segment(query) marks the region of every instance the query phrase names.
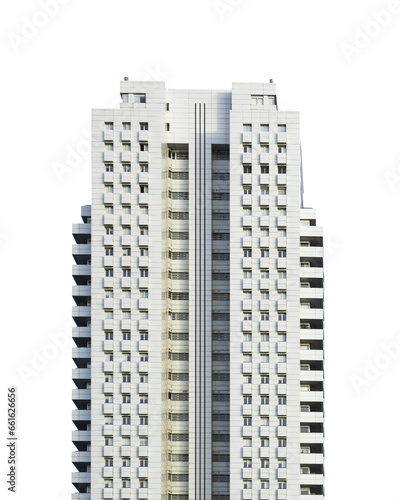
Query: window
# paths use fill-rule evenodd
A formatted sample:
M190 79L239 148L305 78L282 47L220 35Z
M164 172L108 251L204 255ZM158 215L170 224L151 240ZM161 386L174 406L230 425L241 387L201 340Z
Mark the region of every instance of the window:
M286 249L278 249L278 257L281 258L286 258Z
M129 163L123 163L122 166L123 172L131 172L131 164Z
M286 342L287 338L286 333L278 333L278 342Z
M123 395L122 398L122 403L127 404L127 403L131 403L131 396L129 395Z
M139 353L139 361L143 362L147 362L148 360L148 353L146 352L141 352L143 353Z
M105 234L108 235L112 235L113 233L113 226L105 226Z
M243 145L243 152L246 153L251 153L252 151L252 146L250 145Z
M261 404L264 405L268 405L269 403L269 396L262 396L261 399ZM264 424L267 425L269 424Z
M287 396L282 396L278 397L278 404L281 405L286 405L287 400L286 397Z
M113 142L107 142L103 143L105 144L105 150L108 151L113 151L114 147L113 149Z
M146 184L140 184L139 187L139 192L143 194L148 193L148 185Z
M279 312L278 310L278 321L286 321L286 312L281 312L283 311Z
M129 268L124 268L122 271L123 278L124 277L131 277L131 269Z
M148 480L146 479L140 479L139 482L139 488L148 488Z
M113 184L105 184L104 190L105 188L105 193L113 193Z
M252 445L252 438L243 438L243 447L251 447Z
M147 310L145 311L140 311L139 314L139 318L142 320L147 320L148 318L148 312Z
M263 185L259 188L261 188L261 195L268 195L269 193L269 186L267 185Z
M144 142L139 144L139 148L141 152L147 152L148 150L148 143L144 143Z
M105 340L113 340L113 332L105 332Z
M250 480L244 480L243 483L243 489L252 489L252 481Z
M124 142L123 141L122 146L123 151L131 151L131 143L129 142Z
M113 310L105 310L105 319L113 319Z
M142 425L148 425L148 416L141 416L139 420L139 424Z
M131 205L123 205L122 208L122 212L124 215L128 215L131 214Z
M286 228L278 228L278 237L285 237L287 236L287 232Z
M252 404L252 396L244 396L243 399L243 404Z
M280 417L278 420L278 425L281 426L285 426L287 425L287 421L286 417Z
M243 425L246 426L251 426L252 424L252 417L244 417L243 420Z
M251 300L252 298L252 292L250 291L247 291L243 292L243 299L246 300Z
M285 153L287 152L287 148L286 144L278 144L278 153Z
M278 174L286 174L286 165L278 165Z
M260 236L263 237L268 237L269 235L269 229L265 228L261 228L263 229L260 229Z
M261 312L261 321L269 321L269 313L267 312Z
M260 337L261 342L268 342L269 340L269 334L267 333L262 333L261 332Z
M107 446L112 446L113 444L113 438L111 437L106 437L104 441L104 445Z
M261 133L268 133L269 131L269 125L267 124L262 124L261 123L260 128Z
M130 235L131 233L131 226L122 226L122 234L125 235Z
M105 122L105 130L113 130L114 128L113 122Z
M301 364L300 367L301 371L310 371L310 365L308 364Z
M279 208L278 209L278 216L285 216L287 215L287 211L286 207L281 207Z
M269 468L269 459L261 459L261 468Z
M252 277L252 271L250 270L247 270L243 271L243 278L246 279L251 279Z
M248 342L252 340L252 335L253 334L245 332L247 333L243 333L243 341Z
M243 131L246 132L251 132L252 130L252 125L250 124L243 124Z
M252 166L250 165L244 165L243 168L243 173L246 174L251 174L252 172Z
M251 468L252 466L252 460L250 459L244 459L243 462L243 468Z
M301 425L300 428L300 432L303 433L309 433L310 431L310 427L308 426Z
M243 315L243 320L246 321L251 321L252 319L252 312L244 312Z
M148 130L148 123L146 122L141 122L140 125L140 130Z
M139 439L139 445L142 446L148 446L148 439L147 437L143 437Z
M285 384L287 383L287 379L286 374L282 374L284 375L278 375L278 384Z
M125 256L130 256L131 254L131 247L122 247L122 255Z
M131 487L131 483L130 479L123 478L122 481L122 488L129 488Z
M121 444L124 446L130 446L131 444L131 438L129 437L122 437Z
M269 438L262 438L260 441L261 447L269 447Z
M128 383L126 382L131 382L131 375L129 374L122 374L122 382Z
M269 270L264 269L260 271L260 278L263 279L269 279Z
M287 274L286 270L278 270L278 279L285 279L287 278Z
M140 290L139 295L141 299L147 299L149 295L148 292L148 290Z
M287 358L286 354L279 354L278 357L278 363L286 363L287 359Z
M264 103L264 96L260 95L252 95L251 98L251 104L254 106L262 106Z
M149 172L148 171L148 164L146 163L141 163L139 166L140 172L145 173Z
M144 278L148 277L148 270L147 268L143 268L141 269L140 270L140 277Z
M113 277L113 268L105 268L105 276L108 277Z
M311 495L311 490L312 489L308 488L301 487L301 495Z
M139 207L139 211L140 215L148 215L149 211L149 207L147 205L143 205Z
M113 247L105 247L105 255L108 256L113 256Z
M278 459L278 468L287 468L287 460L285 459Z
M139 335L140 340L146 340L147 342L148 338L148 332L144 331L140 332L140 337Z
M122 184L122 192L125 193L131 193L131 185L129 184Z
M264 374L260 376L260 383L263 384L269 384L269 375L265 374Z
M113 480L111 479L105 479L104 482L104 488L113 488Z
M122 125L123 130L131 130L131 123L129 122L123 122Z
M269 300L269 292L267 291L261 291L261 297L260 295L261 300Z
M287 128L286 130L286 124L278 124L278 132L286 132Z
M148 467L148 458L140 458L139 461L139 466L142 467Z
M261 165L260 168L260 173L263 174L268 174L269 172L269 166L267 165Z
M311 453L311 451L310 447L306 446L301 446L301 453L303 454L307 454Z
M148 374L139 374L139 379L140 383L148 383Z
M131 332L122 332L122 339L125 340L131 340Z
M105 171L108 172L113 172L113 164L111 163L106 163L105 166Z
M286 480L279 480L278 483L278 489L283 490L281 489L286 489L287 485Z
M286 438L279 438L278 441L278 447L286 447L287 443Z
M262 479L261 482L261 489L269 489L269 480L266 480Z
M284 195L288 194L286 192L286 186L278 186L278 195Z
M122 416L122 424L125 425L130 425L131 423L131 417L129 416Z
M243 252L243 256L244 258L251 257L252 257L252 250L250 249L244 249Z
M264 258L268 258L269 256L269 249L263 248L265 249L261 249L261 257Z
M134 98L134 103L146 103L146 94L133 94Z
M269 354L260 354L260 362L263 363L268 363L269 361Z
M148 395L146 394L142 394L144 395L140 395L139 399L139 403L142 404L148 404Z
M267 416L265 417L260 417L260 420L261 426L269 426L269 417Z
M122 92L121 97L123 103L128 103L129 101L129 94L125 93L123 93Z
M106 403L113 403L113 395L109 394L107 394L106 396L105 394L104 401Z
M243 210L243 215L246 216L251 216L252 214L252 208L250 207L244 207Z
M110 374L106 373L105 376L105 383L112 383L113 381L113 374Z
M243 383L246 384L251 384L252 382L252 375L243 375Z
M260 152L263 154L268 154L269 152L269 145L267 144L261 144L260 147Z
M104 421L105 425L112 425L113 423L113 417L112 415L108 415L104 417Z

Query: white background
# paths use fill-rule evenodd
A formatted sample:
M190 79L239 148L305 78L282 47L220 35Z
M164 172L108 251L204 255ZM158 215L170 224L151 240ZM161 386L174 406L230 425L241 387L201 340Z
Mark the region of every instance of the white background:
M326 255L326 500L382 499L399 500L400 398L399 236L400 154L400 73L399 68L400 10L376 23L373 14L400 3L387 0L302 0L142 0L86 1L62 0L52 17L43 17L43 4L35 0L22 0L1 5L1 165L0 202L1 324L2 328L0 446L2 497L22 499L67 500L73 489L70 484L72 443L71 400L71 342L66 343L71 313L72 223L80 221L80 205L90 204L90 160L88 148L91 108L115 107L119 99L119 83L126 75L132 80L165 80L167 88L231 88L231 81L267 81L272 77L277 84L279 109L300 110L306 206L317 208L317 222L324 227ZM18 385L19 477L16 495L6 491L6 386ZM67 345L57 347L50 335L56 335ZM56 165L65 165L66 172L57 175ZM41 28L26 27L33 21Z

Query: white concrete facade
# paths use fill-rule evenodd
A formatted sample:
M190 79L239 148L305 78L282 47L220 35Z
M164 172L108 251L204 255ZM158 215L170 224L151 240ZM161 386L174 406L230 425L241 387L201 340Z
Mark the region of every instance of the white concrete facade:
M296 499L301 495L312 495L315 500L323 498L324 461L323 330L323 262L322 229L316 226L315 211L302 207L299 113L278 111L275 84L234 83L231 91L167 90L162 82L133 82L121 81L121 108L92 111L92 202L82 209L83 224L74 225L74 317L76 322L73 378L76 385L73 440L78 450L73 454L75 500L130 498L176 500Z

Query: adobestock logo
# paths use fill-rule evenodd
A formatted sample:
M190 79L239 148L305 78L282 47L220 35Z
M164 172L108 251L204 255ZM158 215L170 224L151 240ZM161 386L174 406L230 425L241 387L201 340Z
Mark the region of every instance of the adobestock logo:
M381 351L374 358L373 360L364 359L364 367L362 375L350 374L350 380L352 385L358 394L361 394L364 387L370 387L392 363L395 360L400 357L400 333L397 337L397 339L386 344L380 343Z
M365 24L363 28L357 27L354 28L353 43L342 42L340 45L342 52L348 63L350 63L353 56L361 53L363 49L369 46L373 38L376 38L382 31L382 29L390 25L394 16L400 13L400 0L390 0L386 9L383 9L377 12L373 10L370 13L372 19Z
M64 6L70 2L70 0L40 0L38 3L40 7L31 17L31 19L24 17L21 19L22 25L19 33L12 32L8 33L7 37L16 53L20 52L20 49L27 44L38 35L39 31L47 26L51 18L56 17L60 10L60 6Z

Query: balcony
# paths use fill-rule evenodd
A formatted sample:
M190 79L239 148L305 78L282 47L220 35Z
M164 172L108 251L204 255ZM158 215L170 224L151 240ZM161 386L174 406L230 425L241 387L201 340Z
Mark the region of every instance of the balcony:
M91 452L89 451L75 451L73 452L72 453L72 462L75 464L79 464L90 463L91 459Z
M251 185L252 183L252 174L250 173L244 173L246 174L242 174L242 184L245 185Z
M252 404L245 404L243 405L242 406L242 415L245 416L251 416L252 414Z
M91 410L81 410L77 409L72 411L72 420L75 422L77 422L82 421L80 422L90 421L91 419Z
M323 391L301 391L300 394L300 402L305 402L309 403L312 402L323 402L324 398L324 394Z
M262 206L269 206L270 202L270 196L266 194L259 196L259 205Z
M72 349L72 355L73 359L85 359L90 360L91 356L91 348L89 347L76 347Z
M247 206L252 205L252 195L250 194L246 194L242 196L242 204L243 206Z
M115 161L114 160L114 151L104 151L103 154L103 162L107 162L107 163Z
M91 390L89 389L73 389L72 392L72 399L75 401L80 401L78 400L86 401L90 401L91 395Z
M90 430L74 430L76 431L72 431L72 441L75 442L90 442L91 438L91 434Z

